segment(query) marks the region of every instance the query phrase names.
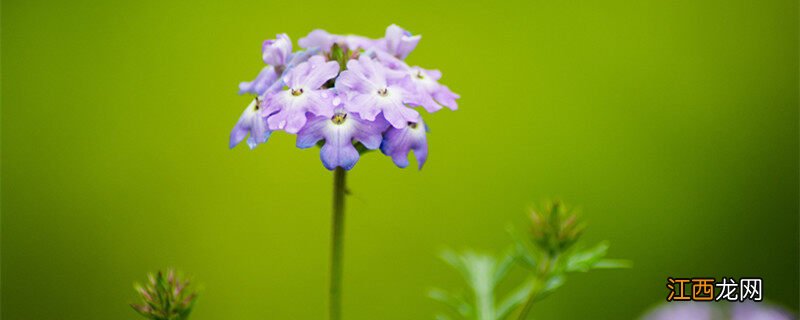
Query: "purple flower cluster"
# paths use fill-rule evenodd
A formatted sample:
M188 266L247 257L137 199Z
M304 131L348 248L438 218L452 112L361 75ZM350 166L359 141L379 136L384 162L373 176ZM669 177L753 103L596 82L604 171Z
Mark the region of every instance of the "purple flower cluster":
M266 65L253 81L240 83L239 94L249 93L257 96L244 111L231 133L230 144L231 149L246 138L251 149L267 141L272 131L280 130L297 135L297 148L308 148L321 145L320 156L325 167L330 170L340 167L349 170L356 164L362 151L379 149L391 158L398 167L408 167L408 153L413 151L420 170L427 159L427 127L415 107L421 107L428 112L435 112L445 107L456 111L459 96L438 82L441 72L408 65L404 60L422 38L392 24L386 29L385 38L375 39L352 35L335 35L322 30L315 30L297 42L303 50L293 52L291 39L285 34L278 34L275 39L265 41L262 47L262 56Z
M682 302L667 304L657 308L643 316L641 320L685 320L689 319L694 320L792 320L797 319L794 315L779 307L767 304L750 302L740 303L733 304L730 308L719 308L707 303L697 302Z

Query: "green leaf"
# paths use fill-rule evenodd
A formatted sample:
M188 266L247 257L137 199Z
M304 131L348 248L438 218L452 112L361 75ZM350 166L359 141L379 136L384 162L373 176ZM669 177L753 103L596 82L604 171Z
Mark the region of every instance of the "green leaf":
M542 292L541 298L551 293L562 286L565 282L567 278L563 275L556 275L551 277L550 277L545 284L544 288Z
M528 280L521 285L513 291L504 299L500 303L497 308L497 319L506 319L511 313L514 310L525 301L530 294L534 286L534 281Z
M466 318L472 313L472 308L469 304L463 297L459 295L455 295L441 289L436 288L429 290L428 296L433 299L442 303L452 308L453 311Z
M594 263L592 267L594 269L609 269L628 268L632 268L632 261L621 259L602 259Z
M435 316L435 320L451 320L451 318L450 317L443 314L438 314L436 315Z
M609 247L608 242L602 242L597 245L589 249L588 249L574 253L568 258L566 269L567 272L585 272L589 270L606 255Z
M515 261L517 256L514 250L507 250L502 256L500 260L495 267L494 280L495 283L498 283L504 279L513 265Z
M510 226L507 230L514 242L514 247L517 260L530 269L535 269L542 254L537 247L533 246L525 237L526 236L521 234Z

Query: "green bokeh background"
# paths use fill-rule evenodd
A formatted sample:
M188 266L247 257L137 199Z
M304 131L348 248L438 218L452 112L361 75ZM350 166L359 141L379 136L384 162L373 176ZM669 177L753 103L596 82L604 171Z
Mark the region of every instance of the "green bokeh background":
M325 316L329 226L332 174L323 168L315 151L294 149L294 137L279 133L253 152L242 146L227 150L228 132L251 97L236 95L238 81L252 79L261 67L260 41L285 31L295 40L315 28L378 37L391 22L424 36L409 62L444 71L443 81L462 96L459 110L428 115L430 156L424 170L399 169L377 153L364 157L351 173L346 233L344 313L347 319L428 319L444 308L424 296L430 286L456 288L464 284L436 255L444 247L499 251L511 242L505 230L509 224L523 225L528 205L554 196L581 206L590 226L586 241L611 240L611 256L633 259L635 268L576 275L557 293L534 308L537 319L630 319L665 298L667 276L763 276L766 299L798 310L798 1L540 1L512 2L426 1L368 2L6 0L2 2L2 318L7 319L136 319L127 304L135 298L131 285L150 271L173 265L194 275L204 289L193 319L321 319Z

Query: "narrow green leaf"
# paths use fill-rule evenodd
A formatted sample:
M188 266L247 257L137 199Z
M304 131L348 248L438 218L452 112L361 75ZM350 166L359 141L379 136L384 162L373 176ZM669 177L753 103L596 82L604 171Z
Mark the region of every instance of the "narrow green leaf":
M631 260L617 259L601 259L593 264L592 269L609 269L628 268L632 268L633 264Z
M534 286L534 281L528 280L518 287L502 300L498 306L497 311L497 319L500 320L506 319L511 313L514 310L526 300L532 290Z
M603 258L607 253L609 246L607 242L601 242L594 247L574 253L568 258L566 269L569 272L585 272L589 270L594 266L596 262Z

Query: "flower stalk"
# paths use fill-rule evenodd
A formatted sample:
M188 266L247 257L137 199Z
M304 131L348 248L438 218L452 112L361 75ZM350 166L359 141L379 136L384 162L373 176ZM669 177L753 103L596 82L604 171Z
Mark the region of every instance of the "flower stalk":
M331 251L329 301L329 318L332 320L337 320L341 319L341 303L342 281L343 238L344 228L345 209L346 181L346 170L338 166L334 171L333 204L331 238Z

